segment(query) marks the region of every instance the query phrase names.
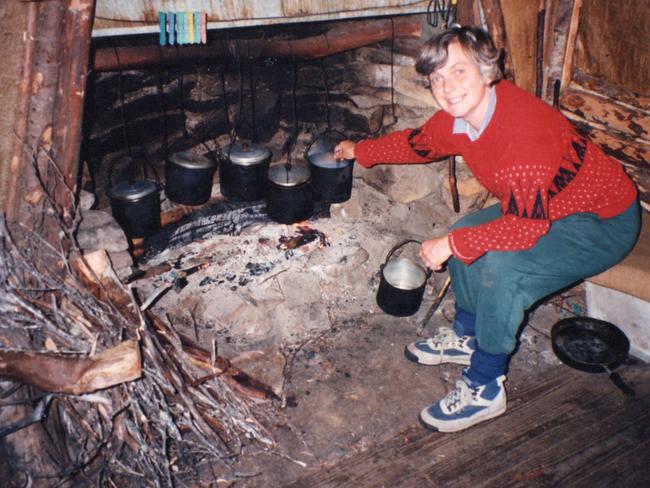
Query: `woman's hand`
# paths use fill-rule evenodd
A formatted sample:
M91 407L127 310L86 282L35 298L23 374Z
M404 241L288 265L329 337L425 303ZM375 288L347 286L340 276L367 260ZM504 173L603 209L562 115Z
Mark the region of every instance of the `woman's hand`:
M352 141L348 140L344 140L335 146L333 153L335 159L355 159L355 148L356 144Z
M427 266L434 271L438 271L441 270L447 260L453 255L449 245L448 236L445 236L428 240L423 242L420 251L420 256Z

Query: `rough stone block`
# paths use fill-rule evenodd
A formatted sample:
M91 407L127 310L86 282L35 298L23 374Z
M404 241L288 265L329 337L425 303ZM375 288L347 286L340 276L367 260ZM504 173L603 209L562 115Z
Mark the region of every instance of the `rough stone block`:
M104 249L110 252L118 252L128 250L129 244L125 234L121 227L109 213L98 210L87 210L83 212L82 217L77 234L77 240L81 249L85 251Z

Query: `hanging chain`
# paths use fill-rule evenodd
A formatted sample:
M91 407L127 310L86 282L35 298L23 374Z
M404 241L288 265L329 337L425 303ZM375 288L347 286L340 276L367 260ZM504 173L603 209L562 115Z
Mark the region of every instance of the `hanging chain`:
M292 152L297 142L298 136L298 126L296 104L297 78L297 62L293 59L293 68L292 75L293 73L292 84L292 113L293 133L287 149L287 166L291 166L291 158Z

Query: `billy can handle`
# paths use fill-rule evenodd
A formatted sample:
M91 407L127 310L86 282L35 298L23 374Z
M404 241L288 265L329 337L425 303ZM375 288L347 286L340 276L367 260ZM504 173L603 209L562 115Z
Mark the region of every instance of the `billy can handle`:
M314 140L310 142L306 149L305 148L304 156L304 160L308 160L309 153L312 147L318 140L322 138L322 136L328 133L332 133L340 135L343 139L341 140L347 140L348 138L344 133L338 130L334 129L329 129L327 130L322 132L314 138Z
M422 242L414 239L408 239L399 243L392 248L387 255L383 263L380 267L381 271L385 267L393 254L396 251L403 246L410 243L422 244ZM430 268L426 268L426 275L428 279L432 272Z

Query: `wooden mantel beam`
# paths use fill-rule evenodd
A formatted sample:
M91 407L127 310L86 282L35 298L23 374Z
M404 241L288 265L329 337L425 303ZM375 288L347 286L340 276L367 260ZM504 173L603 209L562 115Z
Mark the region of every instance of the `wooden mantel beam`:
M93 67L95 71L113 71L121 69L133 69L164 65L173 65L190 62L195 63L213 62L221 58L236 56L253 60L267 58L306 60L315 59L393 38L419 38L422 31L420 20L397 18L390 19L341 23L332 28L324 34L301 39L258 39L242 41L214 42L204 46L179 46L161 47L157 45L141 46L131 46L96 49Z

